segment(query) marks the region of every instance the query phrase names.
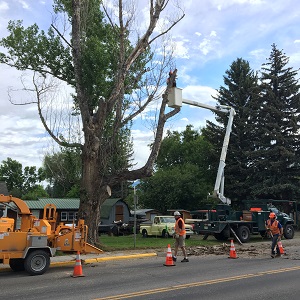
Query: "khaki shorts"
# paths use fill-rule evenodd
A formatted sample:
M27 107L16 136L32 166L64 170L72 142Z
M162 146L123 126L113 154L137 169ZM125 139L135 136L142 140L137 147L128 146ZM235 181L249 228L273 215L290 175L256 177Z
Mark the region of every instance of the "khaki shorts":
M185 241L186 235L182 235L184 236L179 236L179 238L176 238L175 241L175 248L176 246L181 248L184 247L185 247Z

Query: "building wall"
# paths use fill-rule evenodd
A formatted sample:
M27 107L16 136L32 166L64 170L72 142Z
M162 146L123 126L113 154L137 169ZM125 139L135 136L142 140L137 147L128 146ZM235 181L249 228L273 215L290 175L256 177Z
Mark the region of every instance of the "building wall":
M115 221L119 221L120 220L125 223L128 223L129 221L130 214L127 204L122 201L117 201L115 205L112 208L110 212L109 219L101 219L101 224L106 225L111 224Z

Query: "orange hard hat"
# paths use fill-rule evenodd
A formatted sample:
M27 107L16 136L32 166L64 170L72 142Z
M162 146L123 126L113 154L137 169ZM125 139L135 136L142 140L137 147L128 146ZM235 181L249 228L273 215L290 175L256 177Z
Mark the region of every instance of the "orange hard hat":
M273 212L272 211L269 215L269 218L276 218L276 214Z

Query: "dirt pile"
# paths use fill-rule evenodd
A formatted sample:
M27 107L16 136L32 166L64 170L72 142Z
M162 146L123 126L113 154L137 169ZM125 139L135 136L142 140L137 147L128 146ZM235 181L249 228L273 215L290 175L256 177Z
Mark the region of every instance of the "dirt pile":
M192 247L187 249L189 255L196 255L194 256L203 255L228 255L230 251L230 243L223 243L222 245L218 246L206 246ZM248 245L244 246L245 245L241 246L235 246L236 252L240 254L238 255L249 256L258 256L262 255L266 253L268 254L270 252L269 248L270 248L269 244L266 248L268 249L262 249L260 246L259 250L256 246L252 245Z

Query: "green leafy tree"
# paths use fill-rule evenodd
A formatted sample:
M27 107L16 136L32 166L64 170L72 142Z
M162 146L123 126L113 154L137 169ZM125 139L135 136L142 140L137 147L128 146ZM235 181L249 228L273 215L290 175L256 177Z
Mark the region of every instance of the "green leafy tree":
M252 172L250 158L250 153L254 150L254 146L253 142L255 134L256 121L255 116L259 106L258 98L259 92L258 78L256 73L250 67L249 63L240 57L231 64L229 69L225 71L224 81L224 85L219 88L216 99L218 104L233 107L236 113L234 117L231 135L226 158L226 166L224 171L225 179L225 183L224 194L234 202L242 200L249 199L252 183L249 178ZM225 133L226 126L228 121L228 115L219 112L215 114L217 123L207 121L207 125L203 130L203 135L211 144L215 146L216 151L214 155L216 159L212 167L215 171L217 169Z
M137 37L132 35L137 32L133 27L136 10L123 7L123 1L118 1L117 7L109 8L100 0L54 0L54 11L68 21L61 29L53 23L47 34L39 29L36 24L27 28L23 27L21 22L9 22L9 36L1 40L0 44L8 51L0 54L0 61L19 70L34 70L33 85L40 119L49 134L61 147L77 147L81 150L82 172L80 184L80 200L79 217L84 217L89 229L88 238L90 243L96 243L98 239L97 227L100 217L100 206L109 196L110 188L123 181L151 176L154 163L160 147L165 122L180 110L166 111L168 93L176 76L176 69L171 77L167 89L163 94L160 108L157 113L156 133L148 160L142 168L132 169L130 162L125 165L116 160L120 153L124 156L123 145L123 130L130 130L133 121L151 104L161 98L160 87L165 83L166 75L170 68L172 61L166 51L168 44L160 43L160 48L165 55L158 58L154 56L155 43L183 18L184 14L176 19L176 14L170 14L170 4L168 0L149 1L149 20L144 32L138 31ZM57 91L56 81L60 81L74 88L73 99L74 109L64 120L69 120L79 116L80 128L77 133L84 134L75 140L69 138L70 128L74 128L70 124L63 129L61 120L49 118L51 101L46 102L46 94ZM156 31L160 16L167 10L169 23L164 22L164 27L160 32ZM71 36L64 35L65 32L70 32ZM63 30L70 25L70 30ZM175 17L171 20L170 15Z
M268 198L293 200L300 197L299 188L300 156L300 140L299 136L300 122L300 99L298 77L297 71L288 66L289 58L273 44L270 56L265 64L262 65L261 80L261 90L260 97L261 109L257 111L256 133L256 137L254 141L255 149L252 154L253 170L251 178L252 186L251 191L252 195L258 198Z
M184 131L180 133L176 131L172 132L168 132L162 143L160 152L157 159L156 166L157 170L151 178L142 180L141 184L138 187L139 198L140 205L146 208L155 208L164 213L169 209L181 209L194 210L203 206L207 201L208 194L212 191L215 178L210 168L211 160L212 146L208 142L204 140L200 133L192 129L192 125L188 125Z
M49 186L47 188L48 193L53 197L59 198L62 197L62 198L66 197L68 193L72 192L72 196L79 198L80 194L79 188L81 175L81 165L80 152L78 149L66 148L61 148L61 151L50 155L45 155L43 164L45 171L45 175L46 179L49 183ZM77 191L77 193L74 192Z
M8 191L11 192L14 190L15 192L18 191L18 195L19 197L22 193L23 185L24 181L23 176L23 171L22 164L10 158L6 158L8 159L3 161L0 167L0 171L1 181L5 181L7 186Z
M16 197L23 198L25 194L36 190L37 196L42 196L46 193L40 189L38 183L42 182L45 178L43 169L39 167L38 172L35 166L30 167L26 166L23 171L22 164L17 161L10 158L6 158L8 159L4 161L3 160L0 166L0 180L5 181L8 189L11 194ZM38 192L42 192L39 194Z
M23 195L22 198L24 200L38 200L38 198L42 198L44 197L48 198L49 196L49 194L47 193L42 185L35 185L35 186L31 188L29 192Z

